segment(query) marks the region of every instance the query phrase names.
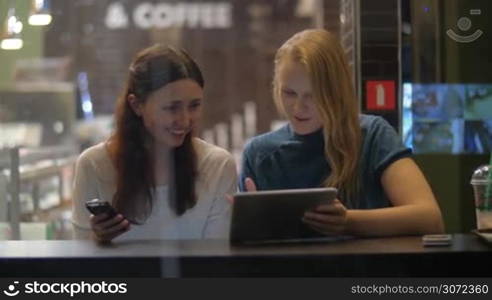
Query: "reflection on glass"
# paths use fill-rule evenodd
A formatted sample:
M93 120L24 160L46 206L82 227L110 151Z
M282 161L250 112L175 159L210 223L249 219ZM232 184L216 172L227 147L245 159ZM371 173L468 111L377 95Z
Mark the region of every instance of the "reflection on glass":
M228 149L239 163L244 145L248 138L266 131L279 122L271 97L271 87L274 50L295 32L318 26L337 32L340 27L339 12L343 9L344 28L348 34L354 23L346 5L353 2L347 0L343 6L337 1L234 1L230 0L151 2L100 0L96 1L31 0L23 1L0 1L0 11L6 12L0 19L2 26L10 22L13 33L22 34L24 44L30 47L21 51L0 51L0 148L22 146L21 161L17 166L22 178L18 181L22 223L38 222L46 225L42 238L71 238L65 227L71 216L70 208L73 165L72 159L86 149L107 139L114 130L113 114L116 100L121 92L131 58L138 50L158 43L188 50L195 57L207 80L205 113L197 135ZM3 192L12 184L7 164L0 164L0 211L12 196ZM21 224L21 239L33 236L25 232L27 227ZM16 19L8 18L7 12L15 6ZM350 39L344 39L346 48L351 48ZM8 221L0 215L0 223Z
M416 84L404 83L403 88L403 105L402 118L404 143L408 146L413 148L416 153L436 152L457 154L464 153L489 153L492 140L490 121L492 117L492 85L480 84Z
M424 122L416 121L413 126L413 148L416 153L438 152L443 153L458 153L462 151L461 140L463 135L462 130L463 125L461 120L455 120L451 121L438 122L434 121L426 121Z
M469 153L490 153L492 150L492 120L485 120L481 121L465 121L465 151Z
M467 98L465 110L465 118L475 120L488 119L492 118L492 85L480 85L472 84L466 86L466 90Z

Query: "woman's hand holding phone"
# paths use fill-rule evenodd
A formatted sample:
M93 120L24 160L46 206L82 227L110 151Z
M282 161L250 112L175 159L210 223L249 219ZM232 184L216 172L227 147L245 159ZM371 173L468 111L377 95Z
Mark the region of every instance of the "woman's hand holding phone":
M108 242L130 229L130 223L122 215L117 213L114 209L108 202L97 199L94 199L86 202L86 207L92 214L90 217L90 224L96 240L100 242Z
M100 242L108 242L127 231L130 230L130 225L129 221L124 218L121 214L117 214L111 218L105 213L97 215L91 215L90 220L91 227L94 234L95 239Z

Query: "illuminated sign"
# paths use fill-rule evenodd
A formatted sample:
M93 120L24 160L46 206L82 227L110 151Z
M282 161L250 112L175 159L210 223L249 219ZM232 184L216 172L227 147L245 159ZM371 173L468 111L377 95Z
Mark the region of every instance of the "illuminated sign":
M367 110L393 110L396 108L395 95L395 82L391 80L383 80L379 81L366 81L366 93L367 97L366 106Z
M224 29L232 27L232 4L227 2L220 2L178 3L156 3L144 2L137 5L131 12L127 12L127 10L121 2L114 2L109 5L106 12L105 21L106 26L110 29L127 29L130 25L130 17L135 26L141 29L177 27L188 28L219 29Z

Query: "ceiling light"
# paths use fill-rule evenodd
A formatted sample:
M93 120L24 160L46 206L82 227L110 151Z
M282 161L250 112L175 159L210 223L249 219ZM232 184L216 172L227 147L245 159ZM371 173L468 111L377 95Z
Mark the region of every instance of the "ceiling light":
M15 8L10 8L8 12L4 27L2 38L0 42L0 48L7 50L17 50L23 48L23 42L21 37L21 33L23 28L23 24L15 14Z
M47 0L32 0L32 6L30 15L28 19L28 23L33 26L44 26L50 24L52 20L52 17L50 11L49 5L49 1Z

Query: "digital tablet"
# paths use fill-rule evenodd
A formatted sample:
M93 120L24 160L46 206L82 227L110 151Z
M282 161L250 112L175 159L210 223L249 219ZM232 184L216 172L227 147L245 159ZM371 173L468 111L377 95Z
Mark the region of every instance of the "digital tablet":
M230 239L231 243L238 244L244 243L249 244L271 242L273 243L285 241L298 241L324 238L326 236L312 229L301 221L304 213L323 203L329 203L335 199L337 195L337 188L315 188L313 189L301 189L246 192L238 193L234 195L230 233Z

